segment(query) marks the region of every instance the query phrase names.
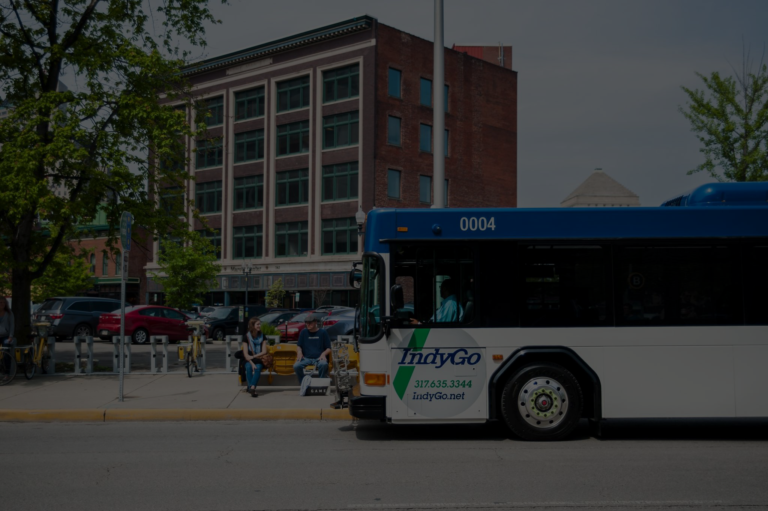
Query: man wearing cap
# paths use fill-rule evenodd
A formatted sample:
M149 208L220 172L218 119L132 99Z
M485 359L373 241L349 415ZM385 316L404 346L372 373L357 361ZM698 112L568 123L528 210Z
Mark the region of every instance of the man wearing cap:
M326 378L328 373L328 357L331 352L331 341L326 331L318 326L318 321L320 314L310 314L305 321L306 328L301 331L298 341L297 360L293 367L301 386L305 377L304 372L305 367L313 364L318 372L320 378Z

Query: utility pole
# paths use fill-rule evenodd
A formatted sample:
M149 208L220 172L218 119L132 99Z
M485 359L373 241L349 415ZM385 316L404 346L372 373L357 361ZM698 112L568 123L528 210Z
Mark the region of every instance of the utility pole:
M434 0L434 59L433 82L433 202L433 208L445 208L445 135L444 59L443 10L443 0Z

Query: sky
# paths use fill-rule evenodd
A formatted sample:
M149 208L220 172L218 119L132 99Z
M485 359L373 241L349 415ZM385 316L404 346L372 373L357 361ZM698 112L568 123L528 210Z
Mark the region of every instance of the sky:
M768 41L768 0L645 0L641 1L555 0L541 1L445 0L444 28L445 46L463 43L503 43L513 46L513 69L518 72L518 207L556 207L598 167L639 196L642 206L653 206L713 179L705 174L686 175L703 161L698 140L678 108L687 102L681 87L704 88L696 72L707 75L714 71L729 74L740 67L745 46L759 62ZM434 40L433 0L272 0L231 0L228 6L211 5L222 24L207 29L208 47L198 57L209 58L363 14L374 16L381 22L426 39Z

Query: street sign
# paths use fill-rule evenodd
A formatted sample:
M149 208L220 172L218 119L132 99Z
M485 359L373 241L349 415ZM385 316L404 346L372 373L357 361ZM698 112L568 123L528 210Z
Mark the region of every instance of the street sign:
M121 220L120 228L121 240L122 246L124 251L130 251L131 246L131 230L133 218L130 212L125 211L122 213Z

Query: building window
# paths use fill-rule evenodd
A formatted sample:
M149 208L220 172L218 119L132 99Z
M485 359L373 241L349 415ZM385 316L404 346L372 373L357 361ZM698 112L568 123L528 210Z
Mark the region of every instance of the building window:
M401 71L393 68L389 68L388 75L388 95L397 98L401 98Z
M235 93L235 121L265 116L265 90L263 86L257 88Z
M301 204L306 204L308 201L308 191L309 187L308 180L308 169L303 169L276 173L276 181L277 193L276 202L278 206Z
M424 106L431 107L432 105L432 81L427 79L421 78L420 81L420 104Z
M264 129L235 134L235 149L234 162L236 163L248 161L259 160L264 158Z
M322 221L322 254L324 255L357 253L358 247L357 224L354 218L346 218L344 219L331 219Z
M307 256L308 238L308 222L293 222L276 224L275 244L276 250L276 257Z
M397 170L389 169L388 172L388 184L387 182L388 197L395 199L400 199L400 184L401 172Z
M254 225L256 226L234 227L233 232L234 249L233 256L234 259L252 258L261 258L263 255L263 225Z
M200 118L200 122L205 123L207 127L210 127L222 125L224 120L224 101L222 96L207 99L198 103L197 108L199 113L203 114Z
M431 204L432 178L429 176L419 176L419 201L422 203Z
M444 85L444 111L447 112L449 111L449 87L448 85Z
M184 203L184 194L181 187L169 187L161 190L160 193L159 208L167 213L180 216L184 213L183 209Z
M96 258L95 254L91 254L90 257L90 273L94 274L95 276L96 270Z
M108 256L106 252L104 252L102 256L102 273L103 277L108 275L108 271L109 263L108 265L109 260Z
M277 112L289 111L310 106L309 81L309 77L305 76L292 80L285 81L277 84Z
M392 145L401 146L401 119L393 116L388 116L388 134L387 143Z
M432 126L424 124L420 124L420 135L419 148L421 152L432 152Z
M221 239L221 229L216 228L214 229L205 229L197 231L201 237L209 239L214 250L214 254L216 255L219 260L222 256Z
M121 276L122 274L122 255L122 253L115 254L115 276Z
M447 208L448 204L448 187L449 183L448 179L445 179L444 186L444 204Z
M323 72L324 82L324 102L330 102L359 96L359 63L342 68Z
M196 156L196 168L199 169L220 166L223 164L223 145L221 137L216 139L198 140L196 145L197 149Z
M323 148L329 148L341 147L357 144L359 139L359 111L351 112L324 117L324 137Z
M263 208L263 175L252 176L236 178L234 182L234 210L238 210L259 208Z
M322 193L323 201L329 201L355 199L358 197L358 162L351 162L342 164L323 166L323 174Z
M277 156L304 153L309 150L309 121L307 120L278 126L277 131Z
M444 156L447 157L449 156L449 130L445 130L444 135Z
M222 181L211 181L213 182L200 183L196 184L196 195L195 199L196 205L199 211L204 214L217 213L221 212L222 196Z

